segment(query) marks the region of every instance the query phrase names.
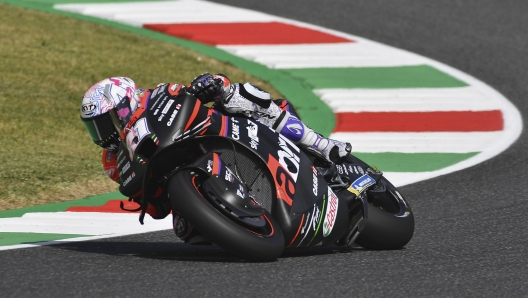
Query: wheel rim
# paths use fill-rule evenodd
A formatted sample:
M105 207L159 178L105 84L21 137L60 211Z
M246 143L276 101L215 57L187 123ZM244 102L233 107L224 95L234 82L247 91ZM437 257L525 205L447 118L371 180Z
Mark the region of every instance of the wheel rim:
M195 174L191 177L191 182L193 186L202 199L203 199L207 202L217 210L228 218L242 227L253 234L257 235L261 237L271 237L275 235L275 230L267 214L262 215L257 218L266 222L263 227L256 227L248 224L242 219L238 218L234 216L223 206L219 202L212 198L205 192L201 186L203 181L201 181L199 175ZM258 204L253 200L251 201L255 204Z

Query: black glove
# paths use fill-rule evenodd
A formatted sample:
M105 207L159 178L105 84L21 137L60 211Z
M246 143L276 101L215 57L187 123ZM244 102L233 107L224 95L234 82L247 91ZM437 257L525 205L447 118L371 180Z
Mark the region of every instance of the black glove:
M210 73L205 73L195 77L191 83L189 92L202 99L213 100L215 96L219 95L223 91L222 86L222 80L218 78L216 80Z

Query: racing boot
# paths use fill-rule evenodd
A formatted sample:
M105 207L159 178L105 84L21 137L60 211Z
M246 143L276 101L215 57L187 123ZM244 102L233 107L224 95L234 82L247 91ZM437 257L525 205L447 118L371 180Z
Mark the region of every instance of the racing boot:
M290 140L304 149L327 161L339 164L345 161L347 156L350 154L352 148L351 144L323 137L308 127L300 120L296 117L292 116L289 112L283 111L272 128Z

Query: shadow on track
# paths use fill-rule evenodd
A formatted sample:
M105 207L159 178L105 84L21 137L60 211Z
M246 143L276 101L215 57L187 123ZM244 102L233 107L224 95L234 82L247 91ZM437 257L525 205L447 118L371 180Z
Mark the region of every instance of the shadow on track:
M72 242L47 246L50 248L85 253L106 255L120 257L134 257L148 259L167 260L171 260L187 262L212 262L235 263L249 263L239 258L235 255L222 249L216 245L192 245L184 243L178 239L173 235L172 230L158 232L90 241L82 242ZM303 258L326 255L364 251L362 248L349 248L345 249L334 246L321 247L299 248L285 250L279 259Z

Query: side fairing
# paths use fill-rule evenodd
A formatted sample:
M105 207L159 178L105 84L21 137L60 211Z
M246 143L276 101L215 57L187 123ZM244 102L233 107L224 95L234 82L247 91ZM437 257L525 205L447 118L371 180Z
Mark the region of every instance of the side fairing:
M227 117L226 121L222 124L224 136L232 139L257 153L266 164L271 174L276 190L275 195L276 199L271 211L284 233L286 242L288 247L323 245L333 243L339 239L346 229L348 218L348 211L345 203L339 201L337 197L328 186L322 175L314 168L310 159L293 143L283 136L278 134L270 128L252 119L235 117Z

